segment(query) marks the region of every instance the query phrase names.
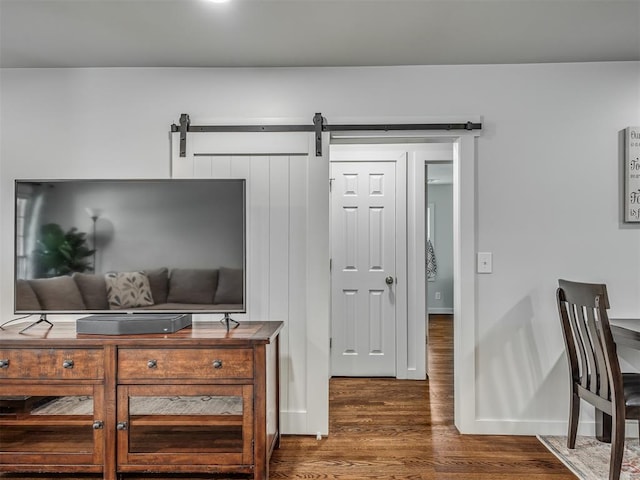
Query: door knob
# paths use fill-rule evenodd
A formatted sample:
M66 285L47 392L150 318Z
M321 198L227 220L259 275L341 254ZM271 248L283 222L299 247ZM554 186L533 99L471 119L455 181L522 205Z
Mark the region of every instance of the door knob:
M388 285L392 285L394 282L394 280L392 276L387 276L385 279L385 283Z

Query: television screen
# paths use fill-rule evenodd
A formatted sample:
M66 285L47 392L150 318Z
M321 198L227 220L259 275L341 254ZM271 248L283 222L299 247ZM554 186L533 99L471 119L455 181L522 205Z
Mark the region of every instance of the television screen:
M15 313L121 313L125 312L184 313L242 313L246 311L245 248L245 180L225 179L161 180L15 180Z

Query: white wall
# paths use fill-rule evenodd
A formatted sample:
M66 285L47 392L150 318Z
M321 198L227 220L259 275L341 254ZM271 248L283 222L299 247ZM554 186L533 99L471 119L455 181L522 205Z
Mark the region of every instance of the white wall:
M1 116L0 199L2 230L0 238L0 312L5 318L12 314L12 182L15 177L169 177L169 124L177 122L181 112L189 113L194 124L262 117L311 117L319 111L330 121L339 117L483 116L484 132L477 142L476 229L477 250L494 252L494 274L477 276L477 304L476 397L462 400L475 404L477 432L564 433L568 405L566 364L553 296L558 277L607 282L614 316L640 316L640 233L637 227L621 224L621 145L619 132L627 126L640 124L640 63L636 62L584 64L290 69L50 69L46 70L6 69L0 73Z

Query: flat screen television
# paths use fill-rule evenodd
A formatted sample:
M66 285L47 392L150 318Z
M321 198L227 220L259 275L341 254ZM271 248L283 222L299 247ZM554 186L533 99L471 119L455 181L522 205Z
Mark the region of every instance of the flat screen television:
M15 182L15 314L221 313L246 313L246 181L239 179L75 180L44 180L22 179Z

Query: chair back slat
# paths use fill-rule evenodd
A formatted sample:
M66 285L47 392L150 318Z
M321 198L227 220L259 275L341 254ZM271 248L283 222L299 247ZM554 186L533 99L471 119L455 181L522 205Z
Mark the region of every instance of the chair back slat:
M568 308L564 290L559 287L556 292L557 304L563 332L563 337L565 344L565 348L569 365L569 370L573 383L580 383L580 362L584 362L584 349L578 350L581 343L576 340L574 333L577 327L572 309Z
M610 400L612 389L610 383L610 365L619 372L619 367L616 354L613 360L610 354L611 350L615 351L606 311L608 307L608 299L605 284L587 284L560 280L557 294L558 306L562 323L572 377L581 387L606 400ZM607 349L607 330L610 343ZM603 326L603 319L607 324Z
M573 348L576 352L578 362L576 368L574 380L579 382L583 388L588 389L591 382L590 370L589 366L593 363L592 358L592 351L590 339L588 337L587 329L584 323L583 310L565 300L561 305L562 309L568 313L570 330L569 335L572 342Z
M593 349L595 357L595 361L594 365L595 375L592 371L592 382L597 382L596 386L592 383L590 390L594 393L606 399L610 399L610 387L608 379L607 365L605 359L605 349L599 333L598 322L595 309L586 309L587 320L586 320L591 340L593 344Z

